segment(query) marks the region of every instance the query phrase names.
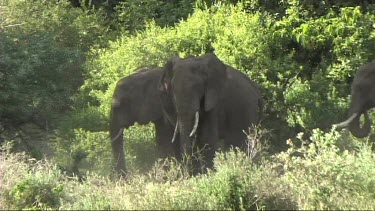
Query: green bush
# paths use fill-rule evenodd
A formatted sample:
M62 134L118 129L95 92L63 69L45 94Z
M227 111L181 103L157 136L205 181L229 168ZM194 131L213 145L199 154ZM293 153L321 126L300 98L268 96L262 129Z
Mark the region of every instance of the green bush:
M194 176L188 176L181 164L170 162L164 162L169 166L161 166L160 162L147 174L140 174L134 173L125 179L119 180L110 179L106 176L99 176L95 173L87 171L84 181L79 181L74 177L61 174L54 165L44 160L36 162L18 154L10 154L4 151L0 154L0 172L3 176L0 180L0 187L4 190L0 195L0 209L25 208L42 209L219 209L356 209L363 209L370 210L374 209L375 176L374 155L370 144L361 142L344 133L342 134L334 130L327 133L317 129L313 131L311 137L306 139L301 133L294 140L288 140L290 147L286 152L279 153L272 156L267 156L257 162L253 162L247 153L237 150L218 153L214 161L215 169L209 171L205 174ZM303 143L302 147L298 147L292 143L298 140ZM48 193L48 197L42 197Z
M360 209L369 210L374 209L375 174L374 155L370 145L366 143L362 143L338 132L334 130L326 134L320 130L316 129L308 140L305 140L301 134L296 138L307 144L301 148L292 147L286 153L281 153L278 157L285 162L283 178L290 187L294 199L300 209Z
M53 160L69 173L82 176L89 172L94 171L101 175L109 176L113 171L113 158L110 138L107 131L91 132L78 127L77 129L74 129L74 134L57 135L54 142L55 156ZM154 139L154 126L150 124L144 126L136 125L131 127L124 132L125 148L125 155L128 171L135 173L139 171L142 172L149 170L157 159L157 155L156 145Z
M118 185L111 181L106 177L99 176L97 175L87 174L84 182L80 182L80 183L76 180L72 180L65 182L65 196L60 199L60 205L59 209L64 210L101 210L120 209L124 209L128 207L124 203L120 206L116 207L112 205L120 202L120 203L127 199L121 199L121 197L126 197L123 195L119 195L119 191L117 189ZM122 183L119 180L118 183ZM126 188L123 185L122 188Z
M5 151L7 149L2 147L0 157L1 161L0 172L2 176L0 183L1 184L2 193L0 194L1 198L0 202L4 202L4 204L0 206L1 209L35 209L39 210L52 209L58 209L60 206L60 198L64 196L64 185L59 180L63 178L56 166L53 165L45 160L38 161L20 153L10 154Z
M100 109L96 106L86 106L79 109L74 110L61 118L59 123L57 124L58 126L59 134L66 136L73 135L73 129L77 128L81 128L87 131L95 132L106 131L108 130L108 116L104 116Z
M74 129L74 135L64 136L58 137L56 138L54 147L56 152L56 156L54 158L55 162L69 173L81 176L85 174L88 170L96 171L100 174L108 175L111 171L112 157L112 152L109 138L108 137L108 133L104 132L94 132L86 131L82 129Z
M8 201L9 206L10 204L12 209L36 209L40 210L51 209L57 209L59 206L59 196L63 190L63 186L59 185L56 186L46 183L32 179L27 179L22 181L21 181L9 192Z
M41 126L54 126L58 114L69 111L73 105L72 97L83 83L83 76L85 72L82 66L85 61L86 53L93 45L104 46L103 40L106 30L105 21L99 12L95 13L71 7L68 1L25 1L17 0L13 1L5 1L1 8L3 17L0 30L1 38L0 65L2 69L0 76L0 83L3 88L0 91L0 101L2 105L0 111L0 116L5 119L9 119L15 124L32 121Z
M120 2L115 8L115 12L113 16L117 17L116 24L121 31L129 33L134 34L145 29L147 22L154 20L158 26L172 26L177 23L182 19L186 19L189 13L193 12L193 0L183 1L179 0L175 1L169 1L145 0L133 0L131 1L124 1Z

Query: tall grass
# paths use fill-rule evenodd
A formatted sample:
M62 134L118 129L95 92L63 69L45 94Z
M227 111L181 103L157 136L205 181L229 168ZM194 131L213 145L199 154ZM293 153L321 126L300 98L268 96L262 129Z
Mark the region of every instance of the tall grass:
M262 156L254 160L250 153L235 149L225 152L218 152L214 161L215 167L206 173L194 176L188 175L184 164L179 163L172 159L166 160L159 160L147 173L139 174L133 173L129 178L116 180L107 176L101 176L96 172L87 172L84 181L80 181L75 177L67 176L52 163L47 160L37 161L29 158L24 154L7 152L5 147L0 153L0 176L0 209L23 209L27 208L38 209L114 209L219 209L241 210L248 209L266 210L271 209L362 209L371 210L375 209L375 155L371 148L372 144L359 142L346 134L333 131L326 133L315 129L310 137L303 141L302 134L289 141L290 147L287 151L272 156L258 151ZM307 143L300 147L292 143L297 141ZM350 148L342 147L351 142ZM254 135L249 135L249 139L254 139Z

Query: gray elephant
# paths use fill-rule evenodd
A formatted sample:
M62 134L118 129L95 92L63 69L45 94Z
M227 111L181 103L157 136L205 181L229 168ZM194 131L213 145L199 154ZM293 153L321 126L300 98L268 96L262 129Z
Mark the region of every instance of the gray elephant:
M261 96L258 86L244 74L237 70L231 67L226 65L213 54L207 54L202 56L183 58L175 57L169 60L166 65L166 69L159 85L159 89L165 96L169 96L173 99L166 101L162 100L162 104L165 109L166 113L171 124L176 126L174 138L179 133L181 152L191 156L195 147L204 148L203 153L206 162L206 167L212 167L215 152L218 148L219 139L224 139L225 146L231 146L246 147L246 134L243 132L253 124L258 124L260 116L259 110L261 102ZM202 166L196 160L193 166L195 171ZM192 145L194 140L196 145Z
M179 153L178 141L175 143L170 143L173 136L174 128L164 117L160 99L168 99L168 97L163 97L163 95L168 93L159 93L157 90L157 86L164 71L163 67L155 69L142 69L131 75L123 78L118 81L113 95L110 116L110 129L109 131L112 142L112 149L115 161L115 168L117 172L125 174L126 170L125 164L123 131L137 122L142 125L151 122L155 124L156 141L159 152L164 156L175 156L175 153Z
M349 111L349 118L343 122L336 125L337 128L347 127L352 134L358 138L362 138L368 136L370 132L371 128L371 121L368 115L368 110L375 107L375 60L370 63L361 67L357 73L352 83L351 92L351 101ZM364 114L365 120L363 127L360 126L360 116Z

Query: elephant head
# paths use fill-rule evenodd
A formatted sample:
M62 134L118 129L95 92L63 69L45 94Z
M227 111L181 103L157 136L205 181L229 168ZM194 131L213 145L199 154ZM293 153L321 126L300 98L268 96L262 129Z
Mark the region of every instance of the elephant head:
M174 138L178 132L179 134L181 151L188 154L192 154L192 140L196 133L199 125L199 115L214 110L219 102L221 90L226 78L226 67L214 54L208 54L198 57L192 57L184 58L174 57L166 63L165 71L159 84L159 89L170 94L171 99L170 103L174 109L169 119L176 125ZM166 103L162 103L164 107Z
M352 134L358 138L362 138L368 136L371 130L370 119L368 114L368 110L375 107L375 59L373 62L361 67L354 79L352 84L351 91L351 101L349 111L349 118L343 122L336 125L337 128L347 127ZM365 118L364 124L361 128L360 123L360 118L363 114Z

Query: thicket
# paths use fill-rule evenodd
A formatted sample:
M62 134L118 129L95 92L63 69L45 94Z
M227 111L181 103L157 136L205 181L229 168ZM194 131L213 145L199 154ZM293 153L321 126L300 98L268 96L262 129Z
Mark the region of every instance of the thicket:
M52 171L79 174L90 182L79 185L82 192L94 189L100 191L85 198L83 204L72 204L61 199L65 197L55 182L62 177L59 173L39 178L25 173L26 177L7 186L7 204L17 204L15 208L72 208L103 209L121 207L118 203L125 203L127 207L184 209L200 207L204 209L218 209L263 208L280 207L306 209L356 209L355 204L361 204L363 209L374 209L369 202L373 202L374 178L370 175L374 154L371 150L373 135L365 140L371 142L361 145L344 131L340 132L331 131L331 125L346 119L351 84L354 75L360 66L375 58L375 3L371 1L306 0L263 1L257 0L229 1L179 1L134 0L124 1L82 0L40 1L4 0L0 5L0 143L14 144L13 150L22 147L35 158L40 159L46 154L44 147L49 146L48 156L58 167L51 167ZM142 67L163 66L166 60L172 56L200 55L212 51L223 61L245 73L260 85L265 104L261 128L271 131L263 139L269 139L272 152L290 149L275 155L279 161L266 161L260 165L246 164L237 172L237 167L222 169L199 178L181 179L177 182L155 183L141 176L141 180L117 186L104 178L103 183L106 187L115 186L116 191L123 189L133 189L131 196L141 198L146 194L143 205L117 198L107 199L105 193L114 189L99 190L90 181L101 181L100 177L85 175L91 171L104 176L110 175L112 158L108 136L108 117L111 98L116 81ZM131 175L151 171L156 159L153 125L142 126L136 125L125 132L127 142L126 155ZM34 190L36 195L30 198L39 200L41 192L47 191L54 199L32 205L21 204L20 198L27 198ZM232 162L248 162L245 155L238 155L221 154L216 162L227 166ZM186 187L196 187L196 193L188 192L182 193L173 188L174 183ZM267 162L287 168L281 178L278 171L274 172ZM166 202L152 197L162 194L178 195L166 198ZM306 158L287 158L292 154L303 154ZM262 183L275 179L272 188ZM348 191L355 189L356 196L350 199ZM207 205L199 204L201 199L213 202ZM162 186L169 190L164 193L159 192ZM207 199L202 196L211 194L216 197ZM276 192L267 193L262 188L270 189ZM80 194L67 197L72 201ZM100 200L93 200L98 193ZM248 190L260 190L256 194ZM286 140L294 145L288 147ZM159 169L158 174L165 174Z

